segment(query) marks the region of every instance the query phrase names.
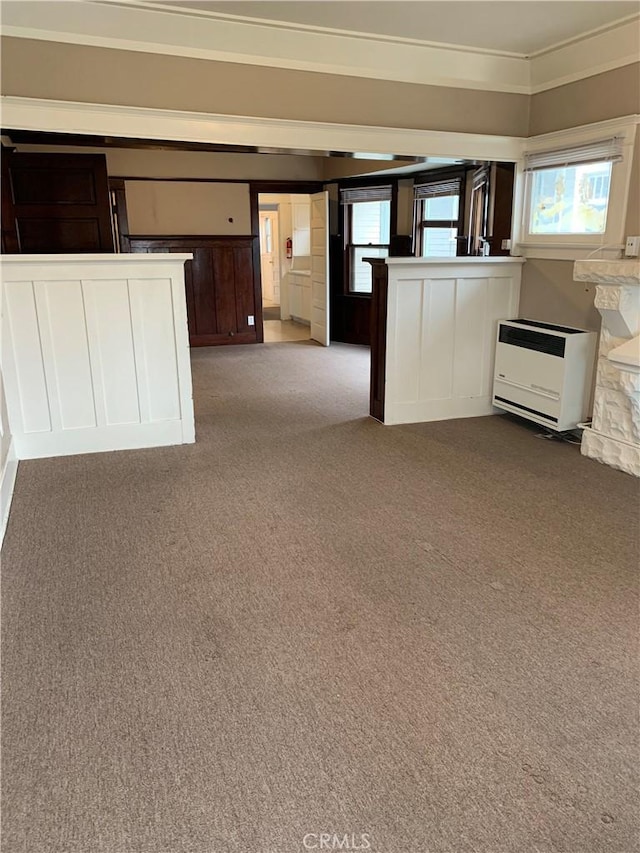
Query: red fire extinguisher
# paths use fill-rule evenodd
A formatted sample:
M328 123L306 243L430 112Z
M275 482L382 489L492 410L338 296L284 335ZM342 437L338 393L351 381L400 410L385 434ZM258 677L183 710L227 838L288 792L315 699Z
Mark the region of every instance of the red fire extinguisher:
M288 259L292 259L292 252L293 246L292 239L290 236L286 241L286 258Z

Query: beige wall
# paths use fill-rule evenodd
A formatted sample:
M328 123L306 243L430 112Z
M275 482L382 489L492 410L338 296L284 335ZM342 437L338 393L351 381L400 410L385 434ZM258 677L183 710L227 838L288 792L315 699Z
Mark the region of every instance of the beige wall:
M527 135L529 99L526 95L478 91L255 66L24 39L4 38L2 45L2 90L4 94L43 98L287 119L512 135Z
M93 147L17 144L16 148L19 152L78 153L102 153L106 154L108 175L112 177L143 177L196 179L201 178L236 180L322 180L324 164L323 158L309 156L232 153L146 149L126 149Z
M532 136L570 127L574 127L618 117L640 113L640 62L535 94L531 97L530 116L528 135Z
M601 324L600 314L594 306L595 284L586 282L577 282L573 280L573 261L530 259L523 265L519 317L538 320L595 331L599 331ZM591 412L595 375L594 371L588 411Z
M636 134L629 193L625 231L625 235L640 235L640 124L636 129Z
M126 181L125 186L126 190L129 231L133 235L251 235L249 185L238 183L229 184L219 183L169 181Z
M529 135L534 135L632 114L640 113L640 62L531 96ZM573 261L540 260L530 259L524 264L521 292L520 316L593 330L600 330L600 315L593 305L595 285L578 282L573 281ZM627 234L640 234L640 128L637 129L625 232Z
M157 55L38 41L7 38L2 41L2 89L4 94L290 119L527 136L640 112L640 62L531 96L473 91ZM216 155L173 152L112 151L108 153L110 174L134 174L138 176L272 178L313 179L362 170L356 160L330 163L313 158ZM185 197L168 199L170 222L157 212L159 203L181 191L167 184L149 184L130 200L131 229L160 232L205 233L249 233L247 197L237 185L202 191L205 196L195 211ZM598 329L600 323L589 287L572 281L572 261L532 261L524 265L521 313L542 320ZM640 234L640 139L636 146L634 172L626 232Z
M593 330L600 330L600 316L593 304L595 285L588 283L573 281L573 261L530 259L525 262L521 291L520 316L533 319Z

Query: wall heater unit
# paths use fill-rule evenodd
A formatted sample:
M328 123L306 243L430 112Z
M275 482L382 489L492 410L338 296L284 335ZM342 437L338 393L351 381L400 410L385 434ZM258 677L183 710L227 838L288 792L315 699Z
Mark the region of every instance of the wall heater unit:
M499 321L493 390L493 405L499 408L544 425L553 430L564 431L573 429L587 419L598 334L593 332L525 319Z

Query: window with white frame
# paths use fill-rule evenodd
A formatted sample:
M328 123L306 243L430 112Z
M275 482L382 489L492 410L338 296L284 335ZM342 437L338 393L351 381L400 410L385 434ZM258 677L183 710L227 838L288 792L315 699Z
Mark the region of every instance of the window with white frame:
M457 255L457 242L461 212L461 178L442 180L414 185L415 217L415 237L416 255L424 257L449 257Z
M590 247L608 248L614 253L623 240L624 219L628 190L634 129L621 127L619 131L597 137L595 126L586 132L582 129L573 134L558 135L558 141L568 140L564 147L551 147L551 139L535 141L524 157L524 191L521 197L522 225L519 241L527 256L577 258L582 250L587 253ZM543 254L547 249L553 254Z
M391 185L385 186L342 189L341 194L344 216L344 245L345 251L347 292L358 294L372 294L372 268L363 258L387 258L389 249L390 231Z

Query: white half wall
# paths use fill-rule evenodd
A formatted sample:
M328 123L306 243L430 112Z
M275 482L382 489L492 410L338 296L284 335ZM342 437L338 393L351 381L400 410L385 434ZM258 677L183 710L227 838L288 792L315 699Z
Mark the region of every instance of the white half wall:
M2 262L2 317L1 364L4 377L8 415L17 459L24 459L194 442L195 437L184 281L184 263L191 254L98 255L27 255L5 256Z
M9 425L2 372L0 368L0 547L2 543L8 520L18 464L15 452L15 448Z
M6 530L18 466L13 439L10 428L6 402L5 390L1 362L0 365L0 548ZM2 300L0 300L0 352L2 347L2 321L3 309Z
M506 257L494 258L473 257L448 259L398 258L386 259L389 269L384 424L396 424L488 415L496 412L491 403L497 321L517 317L523 259Z

